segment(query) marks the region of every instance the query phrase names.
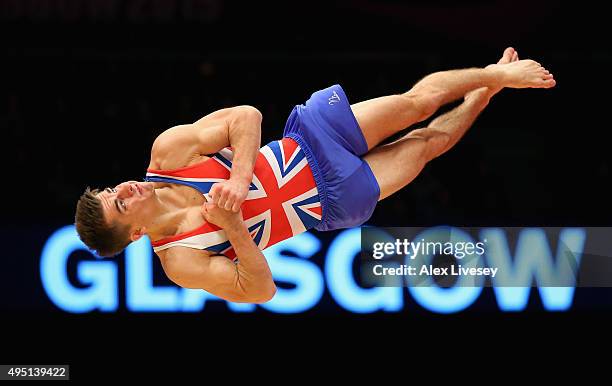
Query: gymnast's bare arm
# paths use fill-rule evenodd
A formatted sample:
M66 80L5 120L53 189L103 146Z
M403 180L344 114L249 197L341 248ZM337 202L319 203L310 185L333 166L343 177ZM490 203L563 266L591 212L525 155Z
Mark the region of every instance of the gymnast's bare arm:
M252 239L243 221L241 213L236 213L219 208L214 204L207 203L203 207L203 214L206 220L223 228L238 257L238 263L234 263L226 257L221 255L214 255L210 252L183 247L173 247L159 253L163 268L169 278L178 285L185 288L202 289L212 294L231 302L263 303L268 301L276 294L276 289L269 266L264 256Z
M228 146L233 146L233 157L231 175L229 180L214 185L209 193L214 202L226 209L238 212L248 193L248 189L252 180L253 170L261 142L261 127L262 117L260 112L254 107L245 105L218 110L191 124L179 125L166 130L156 138L152 147L149 168L161 170L175 169L186 166L206 155L213 154Z

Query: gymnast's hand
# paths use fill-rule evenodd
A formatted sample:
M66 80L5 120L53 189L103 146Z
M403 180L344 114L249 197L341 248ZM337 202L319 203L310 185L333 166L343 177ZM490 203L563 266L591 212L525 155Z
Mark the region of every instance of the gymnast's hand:
M230 211L220 208L215 204L207 202L202 205L201 209L201 213L207 222L214 224L224 229L232 228L236 228L243 225L243 220L241 211L236 212Z
M238 213L242 204L245 200L248 194L250 183L232 179L214 184L209 191L209 195L212 199L212 203L216 204L220 208L237 213Z

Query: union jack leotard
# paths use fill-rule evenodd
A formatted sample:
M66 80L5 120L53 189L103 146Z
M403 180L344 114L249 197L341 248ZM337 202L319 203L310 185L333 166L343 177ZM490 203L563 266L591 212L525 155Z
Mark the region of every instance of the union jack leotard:
M303 151L293 139L284 138L281 140L272 142L261 148L255 164L253 179L246 199L241 208L244 220L251 236L261 250L314 227L321 222L321 207L317 187L310 167ZM145 181L182 184L195 188L206 196L214 183L229 179L233 156L232 148L224 148L205 161L186 167L170 170L160 170L148 169ZM233 259L237 258L224 230L211 223L206 223L200 227L189 232L152 242L155 252L175 246L180 246L213 251Z

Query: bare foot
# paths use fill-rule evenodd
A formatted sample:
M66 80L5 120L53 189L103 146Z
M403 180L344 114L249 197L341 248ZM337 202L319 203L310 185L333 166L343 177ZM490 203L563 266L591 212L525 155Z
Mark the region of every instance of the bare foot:
M555 86L556 84L552 74L537 62L529 59L527 60L519 60L508 63L500 63L486 67L500 74L500 83L503 87L518 88L550 88Z
M484 87L470 92L466 94L466 98L469 98L486 95L489 99L504 88L500 86L494 88ZM517 61L519 60L518 53L514 48L508 46L504 51L502 56L496 64L505 64ZM489 68L496 65L495 64L491 64L485 68Z
M504 50L504 51L502 56L498 62L496 63L499 64L505 64L513 62L518 61L518 53L514 48L510 47L509 47Z
M506 64L518 61L518 53L513 47L509 47L504 50L502 57L501 57L497 64ZM504 88L500 86L494 88L490 88L491 96L496 94ZM495 64L491 64L485 68L489 68L495 66Z

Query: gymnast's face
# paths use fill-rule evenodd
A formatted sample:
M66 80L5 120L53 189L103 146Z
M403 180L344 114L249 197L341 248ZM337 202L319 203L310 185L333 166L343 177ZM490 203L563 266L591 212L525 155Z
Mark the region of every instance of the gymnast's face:
M155 191L152 182L144 182L128 181L118 185L113 188L107 188L98 194L98 197L101 201L105 218L108 223L118 222L118 223L130 226L130 233L132 241L136 240L146 233L145 226L153 213L155 206Z

